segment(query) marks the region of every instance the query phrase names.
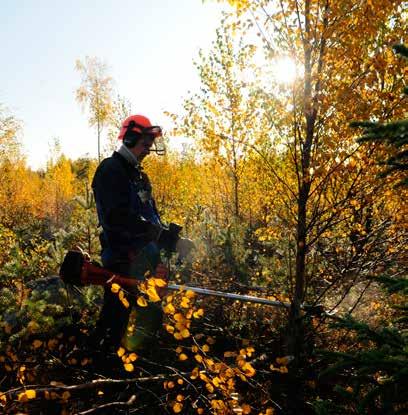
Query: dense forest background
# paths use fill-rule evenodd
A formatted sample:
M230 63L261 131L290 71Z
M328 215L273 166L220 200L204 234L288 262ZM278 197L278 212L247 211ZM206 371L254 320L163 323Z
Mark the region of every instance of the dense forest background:
M99 262L98 222L90 184L99 159L109 155L117 144L116 136L121 121L132 112L132 102L114 90L107 68L96 58L88 57L75 65L79 75L77 98L95 129L98 156L70 160L63 154L55 138L46 168L35 172L28 167L20 143L22 124L3 104L0 109L0 404L6 413L83 414L99 413L328 414L402 414L408 412L407 319L407 137L407 3L400 0L281 0L230 1L236 11L223 17L210 52L201 54L196 64L202 87L185 98L182 114L167 113L175 128L166 135L191 138L191 145L146 159L144 167L152 182L156 201L163 220L183 225L183 234L193 239L197 246L193 259L183 264L171 263L171 281L291 303L285 308L198 296L187 290L168 294L162 301L166 321L157 341L157 349L132 353L122 348L111 356L98 355L89 342L102 300L102 287L67 288L56 276L66 251L79 248ZM286 81L277 80L275 68L283 57L296 65L296 76ZM106 365L112 370L109 376L101 370Z

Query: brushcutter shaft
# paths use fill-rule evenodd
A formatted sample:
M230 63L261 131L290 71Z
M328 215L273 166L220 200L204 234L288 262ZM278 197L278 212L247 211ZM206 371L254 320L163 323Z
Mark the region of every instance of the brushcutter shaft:
M170 284L165 288L177 291L181 289L185 290L189 290L202 295L216 296L230 299L248 302L262 304L267 305L284 308L289 308L291 304L284 302L278 301L255 297L255 296L235 294L214 290L203 288L187 286L175 284Z

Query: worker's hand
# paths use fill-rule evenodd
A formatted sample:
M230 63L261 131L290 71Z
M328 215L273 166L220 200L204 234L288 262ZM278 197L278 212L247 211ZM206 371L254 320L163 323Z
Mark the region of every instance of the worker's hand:
M191 240L187 238L181 238L177 241L176 246L176 250L179 255L179 259L182 259L188 256L190 252L194 249L195 249L195 245L192 240Z

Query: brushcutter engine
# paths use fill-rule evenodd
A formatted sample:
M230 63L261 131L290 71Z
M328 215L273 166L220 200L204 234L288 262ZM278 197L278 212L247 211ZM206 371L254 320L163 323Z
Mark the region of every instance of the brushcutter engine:
M130 290L136 288L140 281L134 278L130 278L126 276L119 275L93 263L86 258L84 254L78 251L68 251L61 266L59 274L62 280L67 284L79 286L96 285L104 286L106 284L115 282L124 288Z

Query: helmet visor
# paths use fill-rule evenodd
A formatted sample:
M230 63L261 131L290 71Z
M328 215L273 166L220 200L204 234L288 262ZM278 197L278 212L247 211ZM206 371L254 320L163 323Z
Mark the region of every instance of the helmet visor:
M153 144L149 151L150 152L154 152L158 155L163 156L161 155L165 155L166 151L166 149L163 137L162 135L161 135L154 139Z

